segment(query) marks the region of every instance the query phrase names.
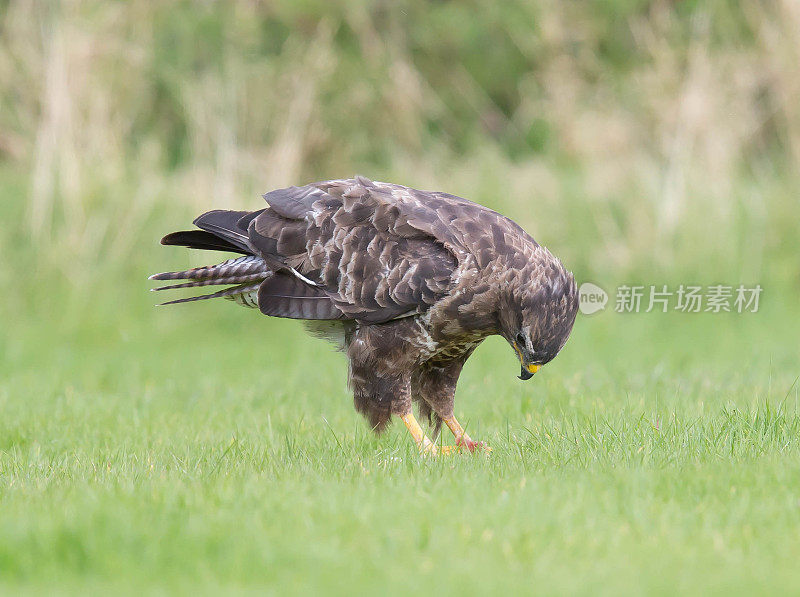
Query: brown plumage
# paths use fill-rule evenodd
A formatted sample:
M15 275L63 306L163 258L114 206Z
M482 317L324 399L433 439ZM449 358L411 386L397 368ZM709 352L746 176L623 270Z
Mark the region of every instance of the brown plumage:
M393 414L402 417L421 449L429 453L440 450L422 433L410 409L414 399L437 433L443 420L454 433L457 445L473 450L482 445L472 441L453 417L454 390L464 362L487 336L500 334L512 345L521 363L523 380L557 355L569 336L579 306L575 280L558 260L511 220L487 208L458 197L355 177L272 191L263 196L269 207L255 212L211 211L194 220L200 230L175 232L163 238L162 244L235 252L244 255L213 266L152 276L158 280L190 280L155 290L210 285L233 285L216 293L170 301L176 303L221 296L273 316L306 320L310 332L338 343L349 359L349 379L357 410L365 415L376 432L383 429Z

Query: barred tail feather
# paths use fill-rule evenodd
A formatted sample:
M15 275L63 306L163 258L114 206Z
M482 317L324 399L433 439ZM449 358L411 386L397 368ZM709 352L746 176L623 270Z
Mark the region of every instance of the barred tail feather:
M263 273L257 273L255 274L196 280L197 281L169 285L150 289L153 291L158 291L207 286L212 285L226 285L241 284L251 282L262 282L267 276Z
M158 306L163 306L216 298L228 298L240 304L251 307L256 307L252 297L258 290L260 283L258 284L245 284L223 290L209 294L178 299L159 304Z
M218 264L181 271L156 274L149 278L153 280L190 280L182 283L168 285L151 289L157 291L217 285L235 285L235 286L209 294L178 299L162 303L162 305L176 304L214 298L228 298L244 306L257 307L257 291L262 282L271 277L273 273L264 260L259 257L249 255L227 260Z
M229 259L219 264L190 269L182 271L161 273L150 276L150 280L188 280L193 279L202 280L217 279L225 277L262 273L266 276L270 271L265 261L259 257L250 255Z

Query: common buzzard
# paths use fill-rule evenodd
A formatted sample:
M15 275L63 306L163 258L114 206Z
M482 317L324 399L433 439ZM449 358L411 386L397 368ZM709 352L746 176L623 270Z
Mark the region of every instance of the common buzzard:
M337 343L349 360L348 382L354 393L355 409L364 414L375 431L381 432L394 414L402 419L422 452L433 454L465 448L472 452L487 446L471 439L453 415L456 384L465 361L485 338L498 333L511 344L521 364L521 379L528 379L562 349L570 333L579 307L575 279L553 255L510 219L473 202L442 192L422 191L358 177L271 191L263 196L269 207L253 212L209 211L193 221L199 230L175 232L164 237L161 244L231 252L243 255L215 265L151 276L157 280L189 280L153 290L225 284L227 288L211 294L173 300L167 304L223 297L271 316L305 320L308 331ZM443 420L455 436L455 446L437 446L435 442ZM431 426L433 441L423 432L412 411L412 400Z

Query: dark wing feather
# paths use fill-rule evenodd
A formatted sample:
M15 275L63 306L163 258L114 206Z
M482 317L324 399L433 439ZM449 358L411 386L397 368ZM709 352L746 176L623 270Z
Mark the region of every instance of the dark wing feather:
M198 227L229 242L247 252L251 253L248 243L247 229L238 227L238 222L244 217L248 216L250 212L242 211L214 210L203 214L194 220L194 224Z
M338 309L330 298L323 290L310 285L288 273L278 272L263 282L259 288L258 295L258 302L261 312L271 316L310 320L328 320L344 318L344 314Z
M279 261L300 273L318 287L293 280L327 296L344 316L365 323L380 323L408 314L424 311L446 294L451 285L452 274L458 264L453 246L448 246L433 234L437 214L425 209L424 200L434 196L417 197L409 196L405 204L388 189L359 177L353 180L333 181L273 191L264 196L270 207L248 222L249 244L263 256Z
M291 219L303 219L311 209L314 202L326 196L325 191L312 184L300 187L290 187L283 189L274 190L263 195L263 197L273 210L283 217Z
M248 212L243 216L236 222L236 227L243 231L247 231L249 225L251 221L257 217L266 210L262 209L256 211Z
M249 254L250 252L224 239L204 230L193 230L189 231L180 231L169 234L162 238L161 244L168 245L182 246L195 249L215 250L245 254Z

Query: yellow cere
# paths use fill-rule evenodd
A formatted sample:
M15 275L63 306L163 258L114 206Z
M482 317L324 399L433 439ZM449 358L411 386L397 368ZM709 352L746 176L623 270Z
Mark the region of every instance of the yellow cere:
M529 364L524 367L528 370L527 371L533 374L537 372L541 367L541 365L533 364Z

